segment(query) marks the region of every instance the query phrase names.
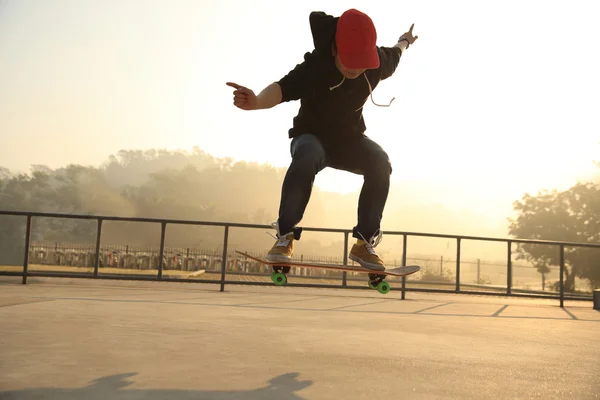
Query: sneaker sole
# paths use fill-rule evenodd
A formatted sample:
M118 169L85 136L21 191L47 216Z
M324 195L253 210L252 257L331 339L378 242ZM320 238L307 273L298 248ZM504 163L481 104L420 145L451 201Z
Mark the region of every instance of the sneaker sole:
M291 261L291 257L283 255L268 255L265 257L267 261L274 262L289 262Z
M383 266L378 264L374 264L366 263L358 257L354 255L350 254L349 257L352 260L359 263L362 267L370 270L377 271L385 271L385 266Z

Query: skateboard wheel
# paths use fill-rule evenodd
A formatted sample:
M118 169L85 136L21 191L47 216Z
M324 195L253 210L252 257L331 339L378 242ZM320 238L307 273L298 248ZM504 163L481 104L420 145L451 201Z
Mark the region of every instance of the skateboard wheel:
M378 287L371 281L368 282L369 288L374 289L375 289Z
M279 286L283 285L287 282L287 278L286 275L280 272L276 272L271 275L271 278L274 283Z
M386 282L380 282L377 286L377 290L382 294L387 294L390 290L391 289L390 285Z

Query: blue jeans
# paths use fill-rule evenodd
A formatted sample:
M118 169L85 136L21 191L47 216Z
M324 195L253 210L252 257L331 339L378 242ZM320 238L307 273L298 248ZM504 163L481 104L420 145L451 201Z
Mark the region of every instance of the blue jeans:
M379 231L384 208L388 195L392 169L389 157L382 147L367 137L340 142L335 148L325 148L321 142L316 136L309 134L304 134L294 138L291 143L291 149L292 161L287 171L282 188L278 222L279 226L279 231L282 235L293 231L298 240L302 229L296 226L301 220L309 200L316 175L327 166L333 168L363 175L364 181L360 194L358 206L358 223L353 229L353 237L369 240Z

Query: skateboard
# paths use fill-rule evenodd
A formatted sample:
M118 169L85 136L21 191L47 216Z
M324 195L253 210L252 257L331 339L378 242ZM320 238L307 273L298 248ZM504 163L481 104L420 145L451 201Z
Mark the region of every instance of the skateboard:
M275 285L280 286L287 283L287 275L292 267L325 269L329 270L365 273L369 276L368 284L371 289L376 289L382 294L387 294L391 289L390 284L384 280L388 276L393 276L400 277L410 275L419 271L421 266L415 265L409 265L381 271L376 271L361 267L355 267L326 264L297 262L293 261L288 262L274 261L269 261L263 258L256 257L240 251L236 250L237 253L251 259L263 264L272 266L273 270L271 278Z

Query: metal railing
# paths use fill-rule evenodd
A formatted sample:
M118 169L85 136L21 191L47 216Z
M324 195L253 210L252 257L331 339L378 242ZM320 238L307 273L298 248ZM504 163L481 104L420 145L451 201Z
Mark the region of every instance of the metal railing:
M65 272L55 273L28 271L33 217L85 220L95 220L97 224L94 264L91 277L104 279L148 280L148 277L134 276L120 276L99 274L102 229L104 221L157 223L161 225L160 238L160 245L157 276L151 280L205 283L220 283L220 291L224 291L225 284L268 285L272 283L263 282L226 281L228 241L231 228L254 228L259 229L272 228L267 225L185 220L88 215L9 211L0 211L0 216L17 216L26 217L25 250L22 272L0 271L0 275L22 276L22 283L26 285L28 276L73 277L85 277L81 274ZM456 240L456 261L455 268L456 280L454 290L423 288L407 288L406 277L402 277L401 298L405 300L405 292L410 291L488 295L513 296L556 299L557 295L514 293L512 286L512 245L516 243L558 246L559 250L559 295L560 307L564 307L564 300L592 300L592 296L586 297L566 295L564 289L565 257L565 247L575 247L600 248L600 244L511 238L501 238L399 231L385 231L386 235L402 235L402 265L406 265L407 257L408 237L444 238ZM167 225L187 225L224 227L220 280L184 279L163 278L163 273L166 230ZM461 243L464 240L495 242L503 242L507 244L507 276L505 292L468 291L461 290L460 274L461 270ZM344 248L343 265L348 265L348 243L351 230L343 229L304 227L304 231L339 233L344 235ZM288 283L289 286L307 287L361 289L347 285L347 273L343 272L341 285Z

